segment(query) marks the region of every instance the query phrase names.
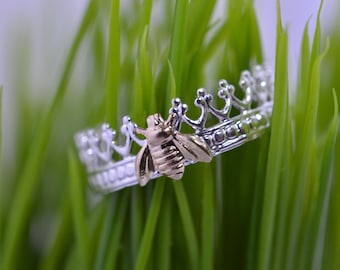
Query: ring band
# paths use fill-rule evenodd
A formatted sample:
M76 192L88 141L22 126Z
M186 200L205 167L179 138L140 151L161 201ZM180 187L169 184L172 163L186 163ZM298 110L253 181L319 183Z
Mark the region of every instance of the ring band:
M235 96L235 87L224 80L220 80L217 96L224 101L224 107L220 110L213 105L213 96L202 88L197 90L197 96L194 103L201 111L199 118L195 120L187 117L188 106L178 98L173 99L168 118L164 120L158 113L148 116L146 129L140 128L127 116L123 117L120 132L125 138L125 145L117 145L115 141L116 132L110 128L108 124L103 124L97 129L90 129L79 132L74 137L81 161L85 164L88 173L90 185L96 190L105 193L117 191L123 188L139 184L143 186L150 180L164 175L175 180L182 179L185 167L196 162L210 162L213 157L237 147L260 136L270 125L270 119L272 111L274 91L272 73L263 65L257 65L250 71L246 70L241 73L239 85L243 92L244 98L240 99ZM183 122L194 130L194 134L183 134L180 130ZM137 155L132 155L130 151L133 143L141 147ZM214 118L218 120L217 124L206 128L207 118ZM112 159L115 152L120 156L119 160ZM139 139L143 135L146 139Z

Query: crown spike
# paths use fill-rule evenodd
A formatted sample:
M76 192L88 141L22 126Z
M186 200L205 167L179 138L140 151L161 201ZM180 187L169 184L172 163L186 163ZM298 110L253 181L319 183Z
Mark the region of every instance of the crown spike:
M179 98L176 98L172 99L172 106L169 111L169 115L171 115L170 123L168 123L176 129L174 130L180 130L182 122L182 117L183 115L187 110L188 109L186 105L181 103L181 101ZM183 111L184 109L184 113Z
M188 109L187 105L183 104L182 107L182 117L185 122L197 131L199 131L203 129L205 125L208 115L207 115L209 110L207 100L207 96L205 88L201 88L197 90L197 97L194 102L195 106L200 108L201 109L201 113L198 119L194 120L190 118L186 115L186 113Z
M210 112L221 121L222 121L229 118L230 113L232 106L232 101L234 89L226 80L220 80L219 83L220 88L219 89L218 94L219 98L224 99L226 105L222 108L224 109L219 110L214 107L213 107L211 103L213 99L212 95L207 95L207 101L208 107Z

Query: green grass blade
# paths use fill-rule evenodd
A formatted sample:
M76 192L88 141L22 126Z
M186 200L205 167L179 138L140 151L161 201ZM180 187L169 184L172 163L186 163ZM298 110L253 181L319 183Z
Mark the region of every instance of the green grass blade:
M103 269L105 260L106 258L107 251L110 243L110 239L111 231L113 228L112 224L114 223L114 218L116 210L117 196L111 196L113 197L109 199L105 202L107 211L102 229L98 247L94 264L94 269L98 270Z
M199 83L204 80L205 76L203 66L205 65L202 58L202 46L205 42L206 35L211 27L209 24L211 21L214 8L216 4L216 0L206 1L199 0L189 1L188 12L186 42L189 45L186 48L185 60L183 62L183 73L182 78L191 78L195 77L195 80L188 80L184 79L183 84L182 81L180 86L182 88L191 89L195 89Z
M309 38L309 33L308 35L309 27L309 22L307 22L304 30L301 49L300 66L300 73L295 103L299 105L294 107L296 120L295 121L297 127L304 126L307 107L307 101L306 94L310 90L311 63L314 63L315 60L320 51L320 42L321 38L320 35L321 27L320 20L321 12L323 4L323 0L320 3L319 9L317 17L316 25L312 47L312 51L310 51ZM297 136L297 145L299 145L301 136Z
M204 174L203 177L204 181L203 188L203 197L202 222L201 237L202 241L201 256L201 261L200 265L202 270L207 269L214 269L214 246L215 232L214 228L215 226L214 222L215 218L215 205L214 182L214 178L211 172L211 164L205 165L202 169Z
M154 249L156 253L156 259L155 269L169 270L173 269L171 257L171 249L173 241L172 238L173 235L172 226L177 221L173 221L173 200L172 202L173 195L172 188L170 183L166 183L165 189L162 206L162 212L160 213L159 224L158 228L157 241L162 244L158 246Z
M134 77L134 93L132 99L134 105L133 107L132 116L136 119L135 121L141 120L146 117L145 116L144 110L143 101L145 98L143 94L143 90L142 83L141 73L139 65L139 61L137 60L135 64Z
M232 65L235 73L241 70L248 69L250 64L254 61L258 63L262 61L262 52L260 48L261 41L259 35L257 21L254 17L254 5L252 1L228 1L228 13L229 19L226 25L228 38L229 42L226 44L227 48L227 56L231 66Z
M89 269L90 267L89 260L90 256L89 249L89 243L87 223L86 210L86 203L84 194L84 190L79 172L78 159L73 152L69 151L69 159L70 181L70 197L72 210L73 222L76 239L77 247L76 247L79 252L79 261L81 269Z
M131 227L130 232L131 242L131 246L130 250L131 250L132 265L136 264L137 255L138 257L138 252L141 241L143 231L145 215L143 196L143 191L138 187L137 187L132 190L131 204L132 206L130 212Z
M209 23L216 4L216 0L209 1L197 0L193 0L195 1L190 1L188 11L189 14L188 19L188 35L187 39L190 46L190 54L195 53L201 48L207 31L209 30Z
M281 45L282 47L281 38L282 38L281 35L284 31L282 23L282 18L281 5L279 0L277 0L276 3L276 13L277 17L276 26L276 58L278 58L277 56L280 51Z
M143 22L142 27L143 27L140 32L142 33L144 29L146 26L150 26L152 12L153 4L153 0L145 0L143 3L143 16L142 14Z
M253 1L252 1L248 3L247 12L247 16L249 21L248 25L249 29L249 37L250 41L248 44L249 48L248 50L252 52L251 58L252 57L256 58L254 59L249 59L251 60L255 60L257 64L258 63L263 63L262 47L260 31L258 24L256 13Z
M89 211L88 220L89 226L88 224L89 232L89 241L90 245L89 250L89 258L91 269L94 269L97 257L97 252L99 252L101 241L102 240L101 236L102 236L101 232L104 231L103 229L106 224L105 223L106 219L105 219L108 214L108 198L104 197L102 200Z
M53 238L54 239L52 247L48 251L41 263L40 269L45 270L56 270L61 268L62 264L65 259L67 253L69 252L71 243L72 227L72 216L70 204L70 197L68 193L63 200L62 206L60 212L60 222L59 222L56 234Z
M309 84L310 86L307 105L306 115L307 115L301 136L301 143L297 146L295 163L294 174L295 172L294 178L296 182L296 189L293 195L293 203L292 208L291 225L289 229L289 234L287 250L287 269L291 269L296 264L297 256L297 250L299 242L299 234L301 231L304 201L305 201L305 191L309 174L310 174L309 169L314 170L316 168L309 168L312 156L316 154L313 152L315 141L315 135L317 116L318 101L319 97L320 77L320 63L329 47L326 47L325 51L320 55L316 59L312 66L311 80Z
M116 269L120 269L117 266L119 251L121 244L125 219L126 221L128 203L130 198L128 197L129 193L126 191L120 191L120 198L117 199L116 212L114 216L113 223L110 225L112 226L108 249L104 252L106 252L104 259L104 268L100 268L105 270Z
M142 270L147 269L147 265L151 250L151 245L152 245L156 227L157 222L159 218L160 206L161 206L164 188L165 182L161 180L158 180L155 187L150 209L148 215L147 220L145 226L143 235L135 268L137 270Z
M120 0L113 0L111 6L110 26L109 31L109 44L107 64L106 77L106 95L105 99L106 109L106 121L110 123L113 127L117 127L119 123L117 115L118 109L119 90L120 72Z
M260 226L261 209L263 201L263 192L265 184L265 170L267 162L268 155L267 151L268 151L269 136L265 134L262 140L260 148L259 156L257 164L257 169L254 191L252 206L250 222L250 233L247 251L247 261L246 259L247 264L246 269L250 270L255 269L257 262L256 254L258 239L258 234Z
M309 86L310 66L310 58L309 35L308 33L309 29L309 24L307 23L304 30L303 35L300 56L300 63L299 68L300 72L299 77L298 88L295 100L295 104L299 104L298 106L294 106L295 116L295 126L302 126L304 122L304 118L307 104L306 94L308 91ZM299 141L296 142L299 144Z
M321 0L320 3L317 18L315 30L314 34L314 38L312 47L311 56L311 63L313 63L316 59L318 56L320 52L321 34L321 24L320 20L322 8L323 6L324 0Z
M194 223L190 209L187 196L184 189L182 182L177 182L173 185L177 201L177 204L179 208L186 240L187 244L189 260L192 269L198 269L198 263L197 258L199 258L199 249L196 231L195 228Z
M333 91L334 103L334 113L332 123L325 142L325 147L321 167L320 184L318 193L318 197L316 203L316 210L312 224L314 225L314 229L311 235L314 237L314 241L311 245L314 249L311 256L312 260L311 261L312 263L310 269L314 270L321 269L324 252L324 246L326 235L326 227L327 223L332 185L334 180L334 171L333 167L335 166L334 161L336 145L336 141L339 123L337 97L334 89Z
M135 104L141 103L140 107L143 106L139 112L143 111L143 109L148 108L148 110L153 111L156 109L155 106L156 102L155 97L155 93L153 83L153 78L151 58L150 53L148 50L148 44L147 44L149 36L149 29L147 25L144 30L143 34L139 43L138 58L137 62L139 67L138 71L140 75L140 89L139 93L141 100L136 100Z
M145 26L143 33L139 40L137 57L135 65L134 80L134 91L132 96L133 104L134 104L132 112L133 118L140 121L144 124L144 120L146 117L145 112L150 114L156 110L160 110L155 106L159 104L156 101L156 96L154 83L153 78L152 61L150 53L148 44L149 36L149 27Z
M290 194L292 190L293 183L292 174L292 165L291 163L293 150L292 143L293 139L291 126L292 116L290 112L288 112L286 120L284 127L285 132L283 144L283 166L279 186L279 197L278 202L276 223L275 238L274 244L275 248L272 257L272 269L280 269L284 263L286 251L286 236L289 213L289 204Z
M12 269L16 263L17 259L17 250L19 248L25 225L29 217L31 208L34 201L34 196L39 184L39 174L43 161L44 156L52 128L55 111L62 101L66 93L67 85L76 55L83 39L95 16L96 8L96 1L91 1L89 4L74 40L67 58L64 70L59 83L56 94L46 115L36 129L36 134L31 144L30 153L24 165L17 189L12 205L6 225L6 230L4 240L4 246L6 246L3 257L4 269Z
M169 94L173 97L176 97L177 96L176 81L172 66L170 61L168 61L169 73L169 79L170 83L169 84L169 90L167 90L171 93Z
M181 97L181 86L183 70L183 65L185 56L186 48L186 38L188 7L188 0L177 0L176 2L174 22L171 38L170 53L169 57L173 71L173 72L177 86L178 93ZM166 93L165 100L169 101L174 97L170 97L171 91L169 91L170 87L170 82L168 78L167 95Z
M282 123L286 123L286 121L288 110L288 63L287 59L288 51L288 37L287 32L282 30L281 25L280 16L278 22L278 27L279 31L277 33L278 37L276 61L275 82L275 89L274 106L272 116L272 124L266 176L266 180L264 194L264 200L262 212L260 236L259 238L258 261L258 269L270 269L273 239L273 235L275 223L275 218L280 174L284 152L282 141L284 141L285 132L282 131Z

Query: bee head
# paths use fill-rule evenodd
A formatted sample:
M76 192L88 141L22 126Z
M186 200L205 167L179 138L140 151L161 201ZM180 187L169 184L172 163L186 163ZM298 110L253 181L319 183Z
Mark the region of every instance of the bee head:
M168 124L168 123L164 121L162 117L158 113L153 115L148 116L147 121L148 129L147 127L147 132L146 136L151 144L156 143L156 145L167 142L167 141L172 139L173 132L171 128Z

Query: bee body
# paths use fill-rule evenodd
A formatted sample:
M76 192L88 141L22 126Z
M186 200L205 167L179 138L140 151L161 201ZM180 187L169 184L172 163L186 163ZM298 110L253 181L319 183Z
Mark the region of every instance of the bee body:
M136 131L146 137L146 143L137 155L136 160L136 174L141 186L145 185L152 176L153 172L157 172L167 176L175 180L178 180L182 178L184 171L184 164L185 160L208 162L212 159L212 155L206 143L194 135L190 135L182 134L177 131L169 124L171 120L165 121L157 114L149 116L147 120L148 124L147 130L139 129Z
M181 178L184 172L184 163L185 159L183 155L174 144L172 141L170 141L160 146L157 146L150 148L150 151L156 170L170 178L177 180Z

